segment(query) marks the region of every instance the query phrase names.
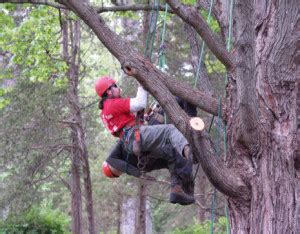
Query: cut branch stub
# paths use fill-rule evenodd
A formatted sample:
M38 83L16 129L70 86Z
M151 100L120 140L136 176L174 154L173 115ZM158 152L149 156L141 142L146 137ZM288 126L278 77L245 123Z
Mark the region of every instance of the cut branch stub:
M137 74L137 72L136 68L133 67L131 62L125 62L122 66L123 71L128 75L131 76L133 76Z
M198 117L194 117L190 119L190 125L194 130L199 131L203 131L205 127L204 121L200 118Z

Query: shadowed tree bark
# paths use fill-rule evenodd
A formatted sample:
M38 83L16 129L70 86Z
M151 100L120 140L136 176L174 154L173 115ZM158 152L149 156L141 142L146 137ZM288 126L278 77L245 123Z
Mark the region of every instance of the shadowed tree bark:
M78 143L77 138L76 129L71 125L71 138L73 147L71 149L71 162L72 160L71 169L72 180L71 187L71 192L72 196L71 203L72 201L71 211L72 223L71 227L73 233L80 234L82 233L82 207L81 184L80 180L81 166L80 153L78 147L74 147ZM70 35L69 31L70 23L66 20L62 20L61 24L62 32L63 55L66 62L68 62L70 56L68 47ZM75 70L75 66L70 66L67 76L69 77L69 84L72 84L71 80L74 79ZM71 103L70 99L72 95L71 91L72 85L70 85L68 93L68 98L70 105ZM63 11L63 17L66 17L68 13L67 11Z
M62 24L63 44L64 58L69 67L67 74L69 84L67 97L71 114L69 124L71 131L71 138L73 147L71 151L72 163L72 233L83 233L82 220L82 201L81 184L80 179L82 174L84 185L86 210L88 218L88 229L90 234L95 233L94 217L93 210L93 202L91 182L88 158L88 153L85 140L85 132L83 126L78 93L80 59L80 21L64 20L68 17L63 17ZM67 11L64 10L65 14L68 15Z
M231 229L232 233L296 233L296 189L299 185L299 168L295 166L295 160L299 157L297 152L299 135L297 119L297 96L299 92L298 84L300 75L300 66L299 41L300 35L299 2L295 0L279 1L248 1L236 0L234 8L233 48L232 53L227 52L224 37L221 41L210 29L199 13L197 7L186 6L175 0L167 0L174 13L188 24L192 26L205 42L208 47L225 66L228 73L228 82L226 90L226 99L222 99L222 118L226 124L227 148L225 163L217 157L215 148L207 133L197 131L190 126L189 122L190 118L178 106L173 96L178 96L212 114L217 115L218 100L214 98L207 96L205 92L198 91L160 71L129 44L108 28L104 21L88 3L74 0L59 0L58 2L74 12L92 29L99 39L119 61L124 72L138 80L160 103L174 124L187 138L193 147L193 150L210 182L221 192L226 195L229 204ZM218 0L214 12L220 12L219 23L224 36L228 30L228 24L220 20L228 17L225 1Z

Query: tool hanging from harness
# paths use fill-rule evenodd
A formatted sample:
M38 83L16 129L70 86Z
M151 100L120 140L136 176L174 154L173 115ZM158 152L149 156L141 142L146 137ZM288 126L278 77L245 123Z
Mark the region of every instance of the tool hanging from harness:
M148 125L152 125L163 124L165 123L165 117L164 112L162 108L159 104L159 103L155 101L156 102L152 103L148 110L146 111L145 120Z
M123 128L122 131L123 132L120 136L120 140L123 146L125 151L127 152L127 157L126 161L128 161L129 154L137 156L138 160L138 162L137 166L140 171L143 172L145 168L148 161L147 157L143 154L142 145L142 139L140 133L140 126L143 122L144 110L137 112L136 119L136 124L133 126L128 126Z

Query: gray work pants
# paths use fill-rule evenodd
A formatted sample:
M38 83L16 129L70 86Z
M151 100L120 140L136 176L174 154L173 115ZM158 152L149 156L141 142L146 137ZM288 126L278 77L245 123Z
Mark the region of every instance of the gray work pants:
M185 137L182 134L174 125L170 124L166 124L162 125L146 125L140 126L141 143L142 153L150 153L151 157L160 158L164 158L166 153L169 154L174 154L173 149L175 149L179 155L183 156L183 150L185 146L189 144ZM173 147L165 147L170 144ZM169 150L171 152L165 152Z
M167 125L152 125L140 126L141 145L141 154L149 160L152 158L162 158L168 162L168 167L171 174L176 174L182 179L188 181L191 179L192 173L192 163L187 159L183 157L183 150L185 146L189 144L185 137L182 134L173 124L169 124Z

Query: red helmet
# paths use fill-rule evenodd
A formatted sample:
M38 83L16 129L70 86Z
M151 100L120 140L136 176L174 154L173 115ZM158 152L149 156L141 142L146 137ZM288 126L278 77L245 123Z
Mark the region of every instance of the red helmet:
M96 91L99 97L103 97L102 96L108 88L112 85L116 83L116 81L110 77L108 76L104 76L102 77L96 81L95 88Z
M113 173L109 165L105 160L102 165L102 169L103 173L106 177L114 178L116 177L120 177L114 174Z

